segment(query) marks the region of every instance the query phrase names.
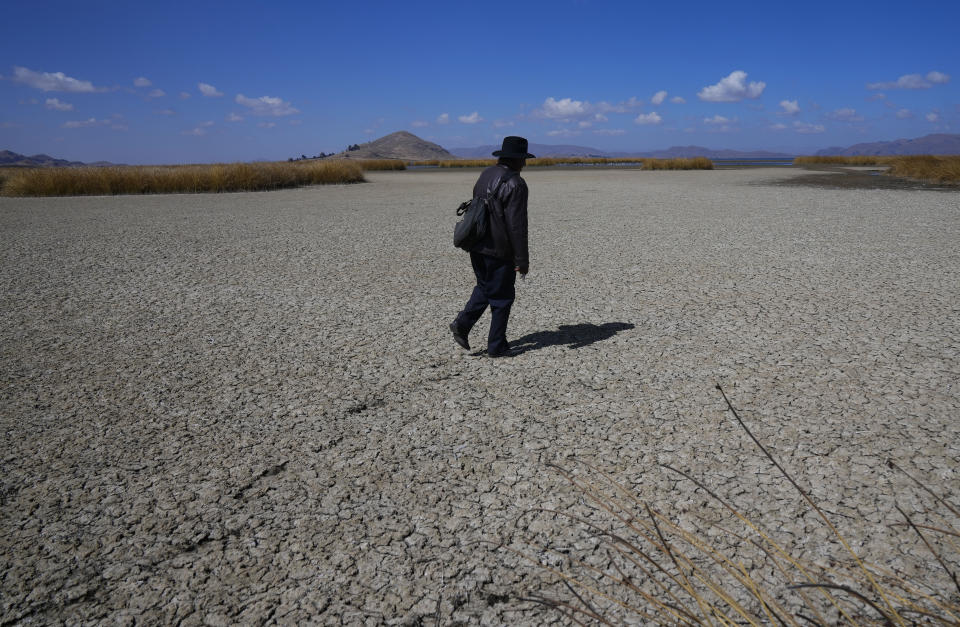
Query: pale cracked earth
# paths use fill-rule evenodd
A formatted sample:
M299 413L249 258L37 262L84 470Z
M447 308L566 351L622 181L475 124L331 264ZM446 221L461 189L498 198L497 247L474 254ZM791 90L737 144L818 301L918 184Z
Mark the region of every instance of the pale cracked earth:
M714 385L721 384L758 436L812 494L864 556L892 567L937 578L936 567L915 536L896 527L895 502L913 514L927 507L909 480L885 463L890 460L954 500L960 493L960 196L957 192L818 189L772 185L796 171L766 170L706 172L525 171L530 190L531 274L519 286L509 334L521 355L496 361L458 349L446 328L473 287L468 258L450 244L455 205L468 196L477 171L371 173L367 184L242 194L0 200L0 624L111 623L542 624L566 619L523 598L536 594L572 598L552 573L509 550L537 554L530 538L567 537L573 522L527 512L544 507L603 517L547 464L575 467L574 458L595 464L675 519L717 513L710 500L658 464L669 463L689 472L762 522L801 555L819 556L830 542L821 525L734 423ZM469 340L482 349L489 319L485 316Z

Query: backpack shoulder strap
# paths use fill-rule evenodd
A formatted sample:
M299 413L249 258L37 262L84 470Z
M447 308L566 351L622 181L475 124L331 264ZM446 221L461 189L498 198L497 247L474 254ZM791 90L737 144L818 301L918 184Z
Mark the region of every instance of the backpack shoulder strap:
M494 187L492 191L488 194L488 199L492 199L496 197L499 191L503 184L507 182L514 177L517 173L512 170L508 170L506 174L501 176Z

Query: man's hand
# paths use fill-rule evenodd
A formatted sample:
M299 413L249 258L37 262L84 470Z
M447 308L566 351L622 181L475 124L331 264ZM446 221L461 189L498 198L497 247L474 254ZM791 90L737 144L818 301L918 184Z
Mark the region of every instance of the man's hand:
M517 266L516 268L515 266L515 271L522 275L526 275L527 274L529 270L528 266Z

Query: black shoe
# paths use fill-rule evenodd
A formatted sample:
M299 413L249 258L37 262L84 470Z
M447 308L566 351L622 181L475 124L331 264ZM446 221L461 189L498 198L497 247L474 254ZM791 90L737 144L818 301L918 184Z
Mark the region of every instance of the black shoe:
M488 351L485 353L487 357L492 358L500 358L511 357L515 356L519 354L515 349L507 347L507 349L494 353Z
M458 328L457 329L456 323L451 323L449 327L453 335L454 340L459 346L466 350L471 350L466 336L462 334Z

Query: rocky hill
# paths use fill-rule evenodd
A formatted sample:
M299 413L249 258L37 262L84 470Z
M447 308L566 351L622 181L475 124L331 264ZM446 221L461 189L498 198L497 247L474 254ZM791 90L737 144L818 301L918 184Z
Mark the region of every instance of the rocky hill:
M455 156L440 146L422 139L406 131L399 131L370 142L358 145L351 149L327 158L370 159L400 159L410 161L440 159L446 160L455 159Z
M833 147L818 151L814 154L818 156L899 155L951 155L960 154L960 134L931 134L923 137L911 139L898 139L894 141L862 143L847 147Z

